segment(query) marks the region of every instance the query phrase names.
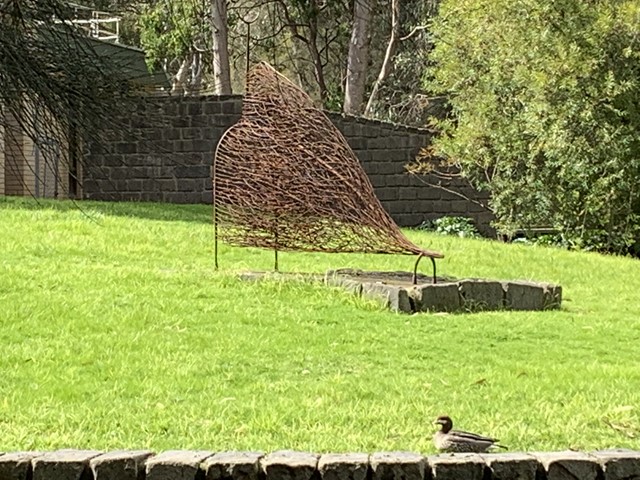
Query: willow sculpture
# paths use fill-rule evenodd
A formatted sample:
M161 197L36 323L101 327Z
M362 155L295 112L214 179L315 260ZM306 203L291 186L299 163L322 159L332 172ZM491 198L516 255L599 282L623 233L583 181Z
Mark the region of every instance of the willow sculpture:
M416 265L421 257L442 258L442 254L420 248L407 239L381 205L365 172L342 134L304 92L266 63L260 63L249 71L241 119L224 133L216 149L213 168L213 191L217 265L217 238L233 245L265 248L276 251L275 269L277 270L277 251L352 252L419 255Z

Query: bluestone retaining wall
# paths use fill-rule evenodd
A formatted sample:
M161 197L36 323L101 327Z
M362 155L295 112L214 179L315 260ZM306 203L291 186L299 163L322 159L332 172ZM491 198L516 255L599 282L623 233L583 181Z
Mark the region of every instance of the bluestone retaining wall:
M103 146L89 145L83 176L84 198L102 200L127 200L187 203L212 203L211 167L215 148L224 131L239 119L242 106L242 96L203 96L199 97L147 97L136 112L128 112L115 123L126 128L106 132L109 141ZM414 160L420 149L430 143L431 135L428 130L408 127L333 113L328 113L329 118L343 134L360 160L374 187L377 196L396 222L402 226L416 226L425 221L447 215L466 216L472 218L481 232L490 234L491 214L476 203L439 188L430 187L426 183L439 183L434 176L414 176L406 173L405 166ZM486 197L471 189L461 180L455 179L440 183L445 187L474 200L486 201Z
M304 452L278 451L267 455L257 452L168 451L157 454L147 450L102 452L87 450L61 450L52 452L19 452L0 454L0 480L432 480L634 480L640 478L640 451L614 450L585 453L572 451L533 453L465 454L425 456L409 452L395 452L327 454L319 455Z

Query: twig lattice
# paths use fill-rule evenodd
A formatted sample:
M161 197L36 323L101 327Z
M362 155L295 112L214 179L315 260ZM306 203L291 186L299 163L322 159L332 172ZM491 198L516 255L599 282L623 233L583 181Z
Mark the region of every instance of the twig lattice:
M304 92L266 63L260 63L249 71L241 119L225 132L218 145L214 159L213 184L215 219L219 238L229 244L287 251L348 252L398 254L414 254L440 259L443 254L420 248L407 239L381 205L365 172L342 134Z

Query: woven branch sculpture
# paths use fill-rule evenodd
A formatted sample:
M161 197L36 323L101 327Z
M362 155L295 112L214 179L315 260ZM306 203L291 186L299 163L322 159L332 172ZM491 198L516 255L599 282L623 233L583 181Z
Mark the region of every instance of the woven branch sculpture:
M216 234L228 244L286 251L349 252L397 254L413 254L441 259L443 254L420 248L407 239L381 205L365 172L342 134L304 92L266 63L260 63L249 71L241 119L226 131L218 144L214 159L213 182Z

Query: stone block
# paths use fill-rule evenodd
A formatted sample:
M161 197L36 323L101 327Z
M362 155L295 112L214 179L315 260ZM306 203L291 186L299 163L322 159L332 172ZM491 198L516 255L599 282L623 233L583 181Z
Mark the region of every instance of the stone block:
M199 140L193 140L193 152L201 152L213 155L216 146L216 142L208 139L203 139Z
M381 283L362 283L362 296L380 301L383 305L393 311L397 312L412 313L413 309L411 303L407 290L401 287L393 285L389 285Z
M600 468L595 458L591 457L585 453L572 451L564 451L560 452L554 452L532 453L546 473L546 480L598 480L600 473Z
M203 106L201 102L189 102L187 106L187 114L190 115L195 116L204 114L203 113Z
M260 459L265 455L261 452L220 452L208 458L203 462L202 467L205 472L205 480L258 480L260 475Z
M13 453L0 454L0 480L30 480L32 477L32 460L42 454L39 452L11 452Z
M399 199L402 200L415 200L417 197L417 191L415 188L411 187L403 187L399 189Z
M217 114L221 114L222 112L222 106L220 102L216 100L213 101L209 100L203 105L203 110L204 114L208 115Z
M461 304L459 291L459 287L457 283L438 283L436 284L430 284L416 285L409 290L409 295L414 300L415 306L417 311L448 312L452 312L460 310Z
M426 461L423 456L412 452L377 452L370 455L370 464L372 473L371 480L423 480L425 476L425 469Z
M484 461L491 471L493 480L536 480L536 475L538 467L538 461L533 457L525 453L497 453L495 454L480 454Z
M310 480L315 476L318 462L318 455L302 452L284 450L274 452L261 459L261 467L267 479L280 480Z
M560 285L546 284L544 287L544 309L556 309L560 308L562 299L562 288Z
M451 213L464 216L469 210L469 206L470 202L463 200L451 200L450 205Z
M138 152L138 144L135 142L123 142L116 144L116 145L115 149L116 153L125 154L133 154Z
M231 100L224 101L222 105L222 114L237 114L241 112L242 106L242 102L235 99L229 99Z
M112 451L95 457L90 460L90 466L94 480L138 480L145 471L145 464L147 459L153 455L153 452L146 450L139 450L137 451Z
M373 140L384 140L378 138L380 135L380 127L371 123L368 123L363 126L363 134L367 137L371 138ZM381 143L382 146L385 143Z
M326 454L321 456L318 465L318 470L322 480L366 480L369 466L369 455L362 453L349 453L345 454Z
M166 451L154 457L149 458L146 463L146 480L199 480L204 474L201 464L204 460L213 455L213 452L207 451L185 451L176 450L172 451Z
M414 185L412 181L412 176L407 173L403 173L399 174L390 175L386 176L386 184L389 186L398 186L407 187L411 186L416 192L421 188L419 185Z
M399 190L397 187L386 187L377 189L375 192L379 200L383 201L398 200Z
M486 465L482 458L477 454L471 453L458 453L460 454L450 455L443 454L428 457L428 462L432 476L435 480L483 480Z
M459 290L461 298L462 308L474 311L479 310L498 310L504 308L504 292L501 282L478 279L468 279L459 281Z
M202 139L203 137L203 129L201 128L193 127L191 128L185 128L181 130L181 135L182 139L186 140L195 139Z
M327 285L336 286L343 288L349 292L360 296L362 292L362 282L355 280L344 278L337 276L329 276L331 277L326 277L325 282Z
M362 137L354 137L356 136L348 138L348 143L352 150L363 150L367 148L367 139Z
M57 450L59 451L49 452L37 457L32 460L33 474L33 480L86 480L91 478L89 463L91 459L101 454L99 451L87 450Z
M542 285L529 282L512 281L508 282L503 282L503 287L505 291L505 308L512 310L542 310L544 307L544 295L545 289Z
M185 192L192 192L197 191L197 184L195 179L189 178L178 178L176 183L178 191Z
M598 451L591 453L601 467L604 475L603 480L635 480L640 479L640 451L627 450L621 449Z
M420 148L425 146L427 142L428 139L426 135L420 134L412 134L409 138L409 146L415 148Z
M369 179L372 184L374 187L374 189L380 188L384 188L386 179L385 180L385 176L381 175L370 175Z

